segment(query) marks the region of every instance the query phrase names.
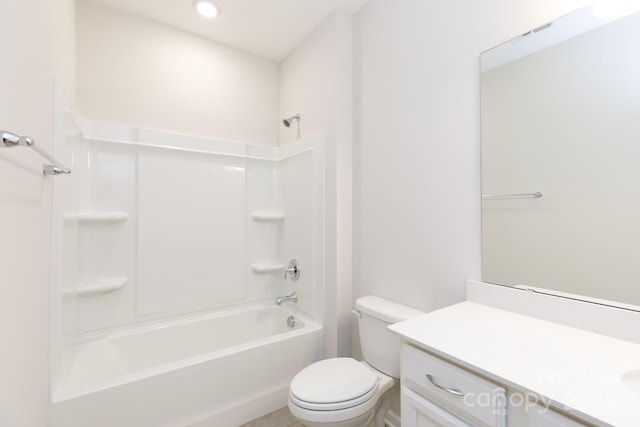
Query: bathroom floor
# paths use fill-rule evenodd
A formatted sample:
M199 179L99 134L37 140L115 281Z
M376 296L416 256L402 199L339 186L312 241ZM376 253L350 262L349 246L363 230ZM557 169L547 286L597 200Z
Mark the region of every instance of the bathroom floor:
M289 411L287 406L276 411L254 420L239 427L305 427L302 423L298 422Z

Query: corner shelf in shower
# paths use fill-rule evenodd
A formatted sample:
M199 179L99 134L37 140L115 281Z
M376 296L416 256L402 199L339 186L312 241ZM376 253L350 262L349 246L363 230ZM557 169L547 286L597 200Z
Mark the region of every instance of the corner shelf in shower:
M279 222L283 221L285 216L284 213L276 212L255 212L250 215L252 219L257 222Z
M62 291L63 296L71 295L84 296L92 296L99 295L118 290L124 287L128 283L128 278L124 277L115 277L113 278L108 278L78 283L77 287L72 289L66 289Z
M80 212L64 216L66 220L76 220L82 223L113 223L122 222L126 221L129 217L129 213L122 211L97 211L93 212Z
M251 269L254 273L259 274L269 274L278 272L283 271L285 267L283 264L271 263L256 263L251 265Z

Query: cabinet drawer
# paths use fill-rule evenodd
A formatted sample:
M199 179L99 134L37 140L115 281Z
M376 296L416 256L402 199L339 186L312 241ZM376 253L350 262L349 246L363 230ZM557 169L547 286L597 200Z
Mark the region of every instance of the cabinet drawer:
M497 427L502 427L506 425L506 390L498 385L434 356L404 343L402 350L403 380L408 387L423 393L426 397L440 403L466 418L472 417L488 426Z

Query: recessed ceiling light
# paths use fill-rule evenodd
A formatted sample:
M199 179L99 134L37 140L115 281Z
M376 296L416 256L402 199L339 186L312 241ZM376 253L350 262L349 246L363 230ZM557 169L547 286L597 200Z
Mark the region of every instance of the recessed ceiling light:
M198 13L204 17L208 18L212 18L216 16L220 13L220 9L213 1L209 0L194 0L193 3L194 8L198 11Z

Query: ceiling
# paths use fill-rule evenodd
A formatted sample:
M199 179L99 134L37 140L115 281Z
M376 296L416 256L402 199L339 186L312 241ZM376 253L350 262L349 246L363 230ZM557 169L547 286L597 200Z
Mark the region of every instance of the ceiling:
M351 15L370 0L215 0L221 10L221 14L213 19L206 19L197 14L192 5L192 0L93 0L99 3L187 31L275 61L282 60L327 16L336 8L341 8Z

